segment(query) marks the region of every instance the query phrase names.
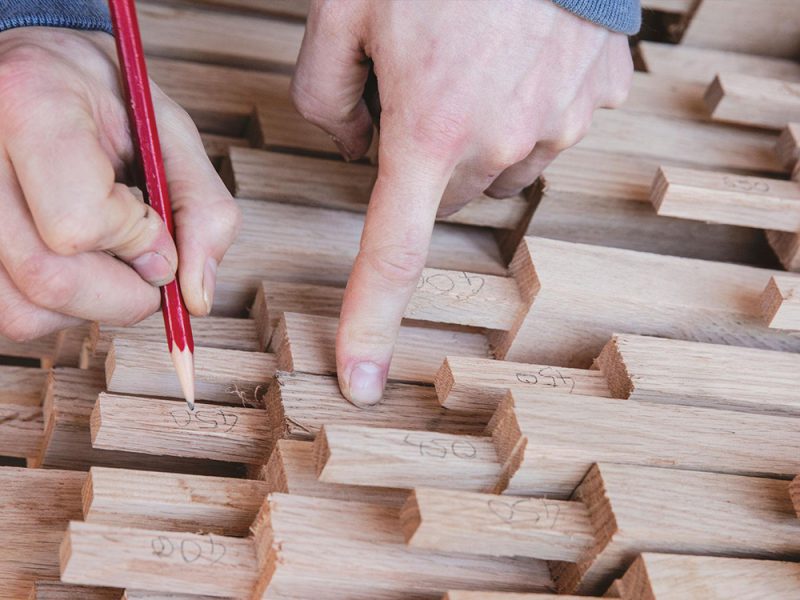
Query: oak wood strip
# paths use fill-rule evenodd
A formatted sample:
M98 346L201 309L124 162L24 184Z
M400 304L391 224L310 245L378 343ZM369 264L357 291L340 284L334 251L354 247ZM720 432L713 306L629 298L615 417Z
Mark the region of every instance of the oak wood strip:
M78 599L85 600L120 600L122 597L122 590L109 588L103 588L91 586L81 586L61 583L56 581L35 581L27 600L74 600Z
M633 562L636 555L642 552L666 552L795 561L800 554L800 520L796 519L789 498L787 481L755 477L598 463L592 468L572 497L587 504L594 523L605 535L596 546L594 558L577 563L550 562L558 590L565 593L600 593Z
M33 368L2 365L0 369L0 406L7 404L19 406L27 406L34 407L41 406L48 374L47 370Z
M406 542L414 548L497 556L523 556L547 560L581 561L594 544L595 532L586 506L582 502L564 501L541 498L506 496L429 488L418 488L412 491L401 511L400 518Z
M728 123L779 130L787 126L790 122L800 120L800 83L793 83L782 80L731 73L719 73L706 90L704 100L713 120Z
M436 433L427 431L334 424L326 424L314 441L314 452L317 475L320 481L350 485L373 486L406 489L437 486L446 480L448 489L474 491L493 491L500 481L501 465L491 437Z
M765 320L769 327L778 329L795 330L800 330L800 276L787 275L783 276L773 276L761 296L761 309Z
M410 382L433 383L435 371L447 355L456 351L467 356L487 357L489 353L488 343L484 334L410 326L401 326L388 374L389 380ZM334 343L338 321L334 318L284 312L273 339L279 371L295 371L323 375L336 374Z
M61 580L68 583L137 588L145 590L204 594L216 597L246 599L254 587L256 575L256 561L253 540L208 534L180 533L71 521L60 549Z
M442 598L442 600L579 600L586 597L541 593L524 593L502 592L478 591L450 590Z
M0 335L0 356L7 356L14 357L38 359L49 362L51 360L57 337L56 333L33 340L24 342L20 342L12 340Z
M783 272L738 265L726 264L526 237L512 261L511 269L529 309L519 312L516 326L506 334L493 335L495 354L504 360L586 368L614 331L623 330L631 333L783 351L800 351L800 338L764 327L757 303L770 276ZM621 285L626 290L624 302L620 300Z
M492 415L500 402L505 398L509 389L527 389L532 387L575 394L605 397L611 396L605 377L599 371L587 369L576 369L457 356L448 356L435 376L434 383L440 404L446 408Z
M271 441L264 409L200 404L192 413L183 402L100 393L91 416L92 445L96 448L180 457L202 458L241 463L259 463L266 459Z
M653 183L650 199L658 214L672 217L791 232L800 231L800 185L794 182L765 178L748 177L731 174L664 166L660 168Z
M498 409L493 434L500 459L507 470L507 494L568 498L594 462L606 462L788 479L800 470L800 459L796 450L800 445L800 419L677 405L660 404L535 391L514 390Z
M609 386L614 397L640 401L690 405L775 415L800 415L797 393L798 373L800 369L800 354L779 352L714 344L707 344L616 333L597 359L598 368L608 377Z
M40 450L43 439L43 419L41 407L26 405L0 404L0 455L23 458L36 456Z
M791 499L798 517L800 519L800 474L792 480L789 488Z
M195 4L202 4L228 10L232 9L239 10L245 10L264 14L270 16L292 17L300 20L304 20L308 13L310 6L310 0L191 0ZM675 2L678 0L666 0L669 2ZM664 2L665 0L657 0L659 2Z
M782 131L776 143L776 153L780 161L786 168L791 169L795 166L800 158L800 123L789 123Z
M645 553L636 559L623 577L626 593L625 600L676 600L685 598L700 597L709 600L722 600L730 598L769 598L777 600L789 600L795 596L800 582L800 565L789 562L703 556L691 556L649 553Z
M196 594L185 594L166 592L154 592L138 590L130 590L126 590L122 600L209 600L215 597Z
M261 398L275 372L277 361L273 354L261 352L250 352L195 346L194 358L195 370L195 392L197 400L240 406L262 406ZM106 383L108 391L125 394L177 398L183 398L183 393L165 343L130 340L118 336L113 339L106 360Z
M123 523L129 527L148 528L169 531L186 531L234 536L246 536L267 492L266 483L255 480L189 475L97 467L92 467L82 490L84 520L92 523L112 525Z
M790 233L770 230L766 232L769 243L785 269L789 271L800 272L800 233Z
M452 588L481 589L504 591L547 591L551 585L545 563L531 559L484 557L473 557L406 548L400 526L398 508L359 502L350 502L271 493L254 526L257 549L263 570L254 598L263 598L282 595L312 597L322 600L345 597L357 599L372 598L379 600L438 597L444 590Z

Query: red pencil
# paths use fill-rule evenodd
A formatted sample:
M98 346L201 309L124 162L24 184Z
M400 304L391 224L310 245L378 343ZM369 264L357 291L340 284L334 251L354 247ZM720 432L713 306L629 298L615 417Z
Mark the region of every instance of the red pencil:
M128 111L137 164L137 175L146 200L165 222L171 235L175 237L172 211L164 169L151 94L135 7L134 0L110 0L109 4ZM177 279L160 288L162 311L164 319L168 346L185 397L190 409L194 409L194 346L189 314L183 301L179 284Z

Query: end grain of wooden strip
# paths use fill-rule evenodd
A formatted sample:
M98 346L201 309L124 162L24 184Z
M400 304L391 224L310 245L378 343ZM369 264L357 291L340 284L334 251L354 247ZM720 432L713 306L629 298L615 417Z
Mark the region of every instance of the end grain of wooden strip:
M782 131L776 143L776 153L781 163L788 169L793 169L800 159L800 123L789 123Z
M659 215L710 222L792 232L800 231L800 184L795 182L665 166L660 168L653 183L650 199Z
M83 512L85 521L111 525L123 523L127 526L172 531L187 531L235 536L246 536L266 494L267 486L263 481L108 468L92 467L83 490Z
M764 318L768 326L772 328L799 331L800 327L800 276L785 275L787 276L773 276L770 280L761 297L761 307Z
M562 595L543 593L524 593L502 592L478 591L450 590L442 598L442 600L585 600L585 597L581 596Z
M68 583L144 589L153 591L203 594L216 597L244 599L249 597L257 577L255 550L252 540L208 534L181 533L157 530L138 529L72 521L69 525L60 549L61 580Z
M706 91L704 99L713 120L755 127L760 127L778 130L785 128L791 121L800 121L800 83L793 83L781 80L737 74L723 73L717 75Z
M501 467L492 439L488 437L457 435L421 431L329 424L322 428L314 443L314 450L317 474L320 481L342 484L376 486L408 489L418 487L435 486L446 480L449 489L477 491L493 491L499 482Z
M91 421L92 443L95 448L181 457L203 458L240 463L258 463L266 460L271 442L265 411L259 409L199 404L193 413L181 402L101 393L92 412Z
M274 374L277 362L273 354L258 352L247 352L214 348L197 347L194 354L196 398L200 400L240 406L258 406L262 404L261 398ZM117 337L113 340L106 359L106 384L110 392L138 395L183 398L183 394L169 354L164 343L146 342Z
M449 409L477 412L491 416L509 389L539 388L567 393L604 397L611 397L605 377L598 370L576 369L477 358L448 356L437 373L434 382L440 404Z
M38 581L33 584L28 600L121 600L122 596L122 591L118 589L104 588L89 586L81 586L62 583L54 581Z
M523 556L547 560L580 561L595 543L595 531L586 506L581 502L477 493L417 487L410 495L399 516L406 541L411 547L448 552L500 556Z
M775 231L767 231L766 234L770 245L784 267L787 271L800 272L800 233L791 233Z
M800 474L794 478L789 488L790 494L795 511L797 514L798 518L800 518Z

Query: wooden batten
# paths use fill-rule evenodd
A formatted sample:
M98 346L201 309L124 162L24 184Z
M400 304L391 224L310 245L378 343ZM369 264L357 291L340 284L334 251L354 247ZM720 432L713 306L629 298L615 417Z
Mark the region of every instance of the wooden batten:
M249 352L196 346L194 354L195 376L195 392L197 400L230 405L255 407L263 405L262 398L274 374L277 362L274 355L262 352ZM167 348L163 342L147 342L116 337L112 341L106 360L106 383L108 391L124 394L183 398L183 393Z
M157 592L137 590L133 590L127 589L124 594L122 600L212 600L216 597L196 594L186 594L167 592Z
M289 71L293 68L302 40L304 28L302 24L273 19L208 11L192 7L175 7L153 2L142 2L137 8L144 49L149 55L190 60L257 69L274 69ZM229 35L235 31L237 36Z
M713 120L755 127L760 127L778 130L785 128L791 121L800 121L800 85L782 80L738 74L722 73L716 76L706 91L704 99Z
M117 469L92 467L82 491L84 520L90 523L112 525L123 524L127 527L147 528L176 532L186 531L233 536L246 536L267 492L267 487L264 481Z
M791 233L776 231L767 231L767 238L771 247L779 259L784 268L789 271L800 272L800 233Z
M263 480L269 493L276 492L303 496L375 503L400 507L406 501L407 491L372 485L348 485L318 480L313 442L283 439L277 442L266 464L258 469L258 477Z
M593 550L593 557L578 563L552 562L551 568L558 590L564 593L596 594L601 592L628 568L637 554L643 552L676 552L690 554L785 560L795 560L800 552L800 520L795 519L787 491L788 481L764 478L601 463L594 465L572 497L587 504L593 522L604 535Z
M321 482L406 489L439 486L444 480L449 490L494 491L499 483L502 466L491 438L486 436L463 435L363 426L329 424L324 426L314 441L314 456L317 476Z
M448 356L435 376L434 383L440 404L449 409L475 412L491 416L510 389L526 389L533 388L600 397L611 397L605 377L597 370L556 367L477 358Z
M79 367L81 362L81 353L83 346L85 340L89 334L90 326L89 322L85 324L65 329L58 332L56 336L56 340L51 359L53 366L58 366Z
M2 365L0 369L0 407L5 405L35 407L41 407L48 374L48 370L32 368Z
M756 75L800 83L800 64L793 60L707 48L696 47L683 44L675 45L642 40L637 44L637 49L647 71L658 76L697 82L706 85L720 72Z
M230 147L248 147L248 141L242 137L230 136L218 134L201 133L201 137L205 151L211 162L218 171L224 158L228 153Z
M775 600L790 600L797 596L797 583L800 579L800 565L794 562L701 556L693 556L661 554L647 552L638 557L624 575L625 600L681 600L687 598L702 598L706 600L726 600L732 598L769 598Z
M786 276L773 276L761 296L761 306L762 314L768 326L772 328L790 330L800 330L800 276L784 275Z
M0 356L5 356L34 359L42 361L44 367L48 367L52 365L52 356L56 341L57 334L52 334L37 339L25 342L16 342L0 335Z
M277 101L260 99L252 103L255 108L251 114L246 133L252 147L261 148L271 151L289 152L307 154L324 157L333 160L341 160L341 154L330 136L320 128L303 119L294 107L289 97L287 84L287 92ZM232 162L228 159L223 162L222 176L229 184L234 176Z
M190 411L184 402L101 393L91 414L92 446L100 449L241 463L260 463L266 459L272 441L264 409L245 408L197 403L194 412Z
M324 425L337 424L383 428L398 428L412 430L426 430L444 433L472 435L482 435L488 422L484 415L445 409L439 406L434 387L390 382L387 386L381 403L362 410L346 401L340 392L336 378L298 373L279 373L265 398L267 408L266 413L271 434L274 440L285 438L307 440L313 440Z
M269 16L276 16L301 20L305 20L307 16L310 6L310 0L195 0L194 4L204 4L212 7L254 12Z
M139 589L161 592L203 594L215 597L242 599L249 598L257 576L255 550L252 540L218 535L130 528L111 525L71 521L60 547L61 581L69 583Z
M795 182L673 167L662 167L656 175L651 192L650 199L659 215L695 220L791 232L800 231L800 186Z
M800 475L793 479L789 487L790 496L796 512L799 519L800 517Z
M410 495L400 514L401 523L406 542L412 547L447 552L503 556L520 556L549 560L576 562L582 561L595 543L595 529L586 506L581 502L477 493L429 488L417 488Z
M585 597L544 593L524 593L502 592L478 591L450 590L442 598L442 600L585 600Z
M361 502L350 502L271 493L267 499L254 526L256 545L262 571L254 598L291 597L311 597L321 600L348 598L372 598L376 600L391 600L411 597L436 598L446 589L483 589L503 591L546 591L552 588L545 562L531 559L457 555L423 550L409 550L405 545L400 525L398 508Z
M437 367L447 355L456 352L468 356L489 357L488 343L485 336L478 333L410 326L403 326L400 330L388 376L390 380L412 382L433 383ZM295 371L323 375L333 375L336 371L335 353L335 338L338 320L334 318L292 313L284 313L273 335L273 346L278 363L278 369L282 371Z
M105 588L90 586L83 586L67 584L55 581L35 581L26 600L122 600L123 591L119 589Z
M43 439L42 399L48 371L33 368L9 366L0 366L0 455L9 457L26 458L37 456Z
M800 123L789 123L782 131L776 143L776 154L786 169L793 169L800 159Z
M800 369L800 354L770 351L715 344L707 344L617 333L598 356L597 364L608 379L609 386L614 397L649 402L680 404L775 415L800 415L800 402L797 396L798 373Z
M525 392L515 389L500 406L493 422L493 434L500 460L505 466L506 493L563 498L570 496L594 462L605 462L781 478L788 478L800 471L800 458L796 450L800 445L800 419L702 408L553 393L536 390Z
M717 343L735 343L741 346L795 352L800 350L800 338L764 327L758 308L758 300L769 278L782 272L730 264L726 264L526 237L515 255L511 268L528 310L518 312L516 324L508 333L493 335L495 354L506 360L587 368L614 331L622 330L633 333ZM626 290L625 302L619 302L621 288Z

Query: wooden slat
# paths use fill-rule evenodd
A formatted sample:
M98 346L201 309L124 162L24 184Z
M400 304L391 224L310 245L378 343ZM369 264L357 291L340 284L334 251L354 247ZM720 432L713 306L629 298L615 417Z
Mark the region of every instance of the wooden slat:
M267 412L273 439L286 438L308 440L314 439L323 425L341 424L421 430L472 435L479 435L484 432L487 422L486 417L479 414L446 409L440 406L433 387L389 382L387 386L381 404L363 410L347 402L341 395L336 378L297 373L289 374L279 372L266 397Z
M178 533L166 531L131 528L71 521L60 548L61 580L68 583L136 588L154 591L192 593L228 598L248 598L256 579L256 557L252 540L208 534Z
M23 458L32 457L38 453L43 439L43 420L41 407L28 405L0 404L0 455Z
M446 593L441 600L583 600L585 597L544 593L525 593L503 592L477 591L451 590Z
M800 517L800 475L796 476L790 484L789 490L791 498L796 513L799 519Z
M185 531L235 536L246 536L267 492L267 486L263 481L165 473L96 467L92 467L83 489L83 519L91 523L112 525L121 524L130 527L147 528L178 532Z
M704 99L713 120L749 126L780 130L787 126L790 122L800 120L800 83L793 83L782 80L731 73L720 73L714 79L706 91Z
M0 406L7 404L11 405L36 407L41 406L48 374L47 370L24 367L8 366L4 365L0 367Z
M768 326L777 329L800 330L800 276L787 275L783 276L773 276L761 296L761 309Z
M281 82L287 90L277 98L268 100L260 99L253 103L255 107L247 124L246 133L251 146L268 150L287 151L312 155L341 161L341 154L329 135L321 129L303 119L294 107L288 95L288 78ZM230 165L226 161L223 165L223 174Z
M83 586L67 584L53 581L36 581L33 586L27 600L121 600L122 596L122 590L109 588L103 588L91 586Z
M625 600L678 600L701 597L705 600L726 600L730 598L768 598L776 600L790 600L796 596L800 579L800 564L789 562L702 556L690 556L648 553L643 553L628 569L623 579L626 591Z
M610 397L610 392L604 375L596 370L556 367L477 358L448 356L437 373L434 381L439 401L446 408L474 412L491 415L510 389L521 389L536 388L591 396Z
M781 272L738 265L726 264L526 237L512 262L511 270L530 309L519 313L517 324L509 333L492 336L496 355L506 360L586 368L615 330L633 333L785 351L800 351L800 338L764 327L758 307L759 298L770 276ZM621 290L625 290L625 302L620 301Z
M271 493L254 526L257 548L263 571L254 598L294 596L322 600L350 597L380 600L436 597L449 588L482 589L506 591L546 591L551 585L546 563L532 559L477 557L408 549L404 542L396 508L360 502L348 502Z
M603 463L594 466L572 498L586 502L593 519L605 536L597 542L595 558L579 563L549 563L559 591L566 593L600 593L629 566L636 554L642 552L674 552L735 557L794 560L800 555L800 520L795 519L787 491L788 481L755 477L626 466Z
M727 224L792 232L800 230L800 184L790 181L742 176L729 173L714 172L665 166L659 169L652 187L650 198L659 215Z
M388 376L390 380L398 381L432 383L437 368L448 354L456 352L468 356L485 357L489 355L488 344L484 335L477 333L408 326L401 326ZM334 343L338 320L333 318L284 312L274 336L273 345L278 361L278 369L285 371L296 371L323 375L336 373Z
M314 443L316 470L320 481L340 484L408 489L429 486L436 486L447 480L447 489L476 491L493 491L500 481L501 465L491 437L448 434L425 431L336 424L328 424L321 430Z
M617 333L604 349L596 362L607 378L613 397L649 402L673 403L778 415L800 415L800 404L797 395L797 375L800 370L800 355L712 344L696 343Z
M523 556L548 560L559 560L577 562L583 559L595 543L595 529L586 506L581 502L526 497L504 496L429 488L417 488L410 495L400 514L400 518L406 542L413 548L497 556Z
M262 13L271 16L273 15L285 17L290 17L303 20L306 18L310 7L310 0L192 0L196 4L204 4L212 7L228 9L244 10ZM678 0L667 0L671 2L675 2ZM657 0L662 2L665 0Z
M100 393L92 413L91 421L92 444L94 448L179 457L202 458L241 463L260 463L266 459L271 441L263 409L198 404L194 412L189 411L184 402Z
M751 54L790 58L794 58L800 54L800 15L794 0L773 0L761 3L753 3L748 0L703 0L693 15L690 23L682 39L682 44L689 46L719 49Z
M274 374L277 363L275 356L269 353L232 350L195 346L194 358L195 370L195 394L197 400L241 406L262 406L261 398ZM183 393L166 346L163 342L148 342L118 337L113 338L106 360L106 382L108 391L124 394L183 398Z
M791 169L795 166L800 158L800 123L789 123L782 131L776 143L776 153L780 161L786 168Z
M771 246L784 268L789 271L800 272L800 233L791 233L775 231L767 231L767 238Z
M57 334L52 334L33 340L25 342L16 342L0 335L0 356L5 356L38 359L50 362L56 341Z
M562 498L569 497L594 462L606 462L782 478L788 478L800 471L800 458L796 450L800 445L800 419L693 407L571 395L540 391L523 392L516 389L499 408L494 420L494 437L500 460L506 467L507 493Z

